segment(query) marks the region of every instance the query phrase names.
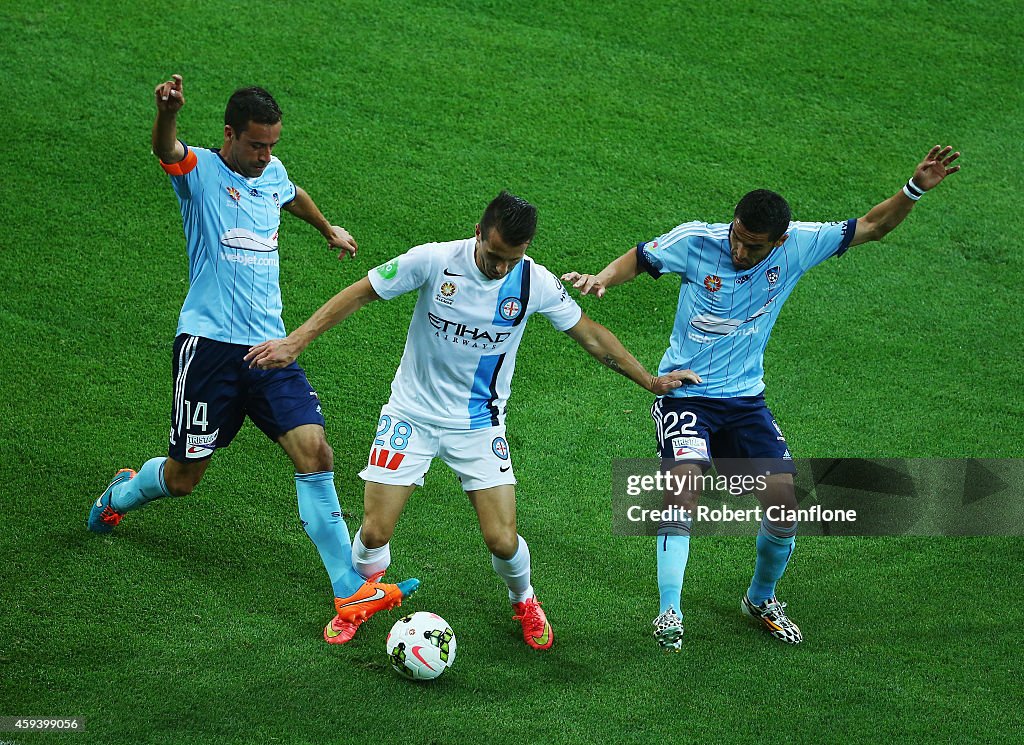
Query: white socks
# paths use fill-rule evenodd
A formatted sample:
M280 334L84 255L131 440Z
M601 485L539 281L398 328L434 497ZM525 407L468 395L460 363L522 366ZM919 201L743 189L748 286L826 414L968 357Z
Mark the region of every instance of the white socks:
M527 543L522 537L518 535L518 546L515 554L510 559L502 559L492 554L492 565L495 571L508 586L510 602L517 604L535 595L530 580L530 553Z
M390 545L389 543L377 548L367 548L361 541L361 528L356 534L352 542L352 567L365 579L385 570L390 566L391 560Z

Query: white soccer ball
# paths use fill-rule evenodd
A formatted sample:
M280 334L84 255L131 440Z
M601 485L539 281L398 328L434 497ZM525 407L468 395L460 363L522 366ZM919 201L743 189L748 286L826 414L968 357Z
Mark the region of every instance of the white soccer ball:
M395 623L387 637L386 648L391 666L401 675L413 680L429 680L437 678L454 663L456 654L456 641L453 630L445 620L436 614L422 611L405 616Z

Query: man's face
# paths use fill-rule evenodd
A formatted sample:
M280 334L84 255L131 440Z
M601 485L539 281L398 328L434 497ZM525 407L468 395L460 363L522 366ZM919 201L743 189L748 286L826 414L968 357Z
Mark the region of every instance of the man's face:
M239 173L248 178L255 178L261 176L270 162L272 151L280 139L282 124L278 122L274 124L249 123L245 130L237 134L230 125L225 125L225 158Z
M478 267L485 276L492 280L501 279L507 275L523 257L530 241L516 246L511 246L505 242L496 228L491 228L486 237L482 235L479 223L476 227L476 245L474 255L475 261Z
M775 248L781 245L789 235L784 234L773 242L768 233L755 233L746 229L738 218L734 218L729 235L731 257L735 269L742 271L751 268L760 262Z

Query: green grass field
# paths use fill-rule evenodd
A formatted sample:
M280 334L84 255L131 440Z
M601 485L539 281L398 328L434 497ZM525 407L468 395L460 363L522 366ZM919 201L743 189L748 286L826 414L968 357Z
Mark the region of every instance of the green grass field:
M86 532L86 511L116 469L165 453L171 395L170 347L188 279L177 200L149 150L153 86L179 71L186 81L180 135L193 145L219 146L224 103L234 87L258 83L274 92L286 114L279 154L294 180L361 243L357 261L340 264L312 229L287 215L282 226L282 283L289 329L366 270L418 243L467 237L489 199L506 187L540 206L540 228L530 254L554 271L597 270L628 247L690 219L727 220L738 197L755 187L786 194L799 220L857 217L902 186L930 145L948 142L963 151L963 170L928 196L886 242L860 247L806 276L775 328L766 361L768 399L798 457L1019 457L1024 455L1020 286L1024 283L1019 217L1024 21L1012 2L721 3L444 0L377 2L189 2L159 7L149 2L3 3L0 9L3 163L0 430L0 716L84 716L85 734L0 734L3 742L161 743L614 742L1020 742L1022 543L1014 538L805 538L779 591L808 638L799 648L782 647L748 624L736 609L753 564L753 539L695 539L684 589L687 633L683 655L659 655L648 632L657 608L653 540L610 536L610 460L651 455L653 438L647 393L601 367L543 320L534 320L521 349L508 422L519 484L519 525L533 552L534 581L559 638L549 655L523 646L469 506L450 471L437 462L398 526L391 576L419 575L424 586L406 607L441 612L458 634L458 664L434 686L408 684L387 670L383 639L397 612L372 619L349 646L329 648L319 636L332 611L325 573L297 518L291 468L285 456L250 426L218 457L194 496L133 512L110 538ZM402 350L413 297L373 305L313 345L300 360L323 399L343 507L361 514L360 469ZM583 307L654 369L670 334L678 281L641 279Z

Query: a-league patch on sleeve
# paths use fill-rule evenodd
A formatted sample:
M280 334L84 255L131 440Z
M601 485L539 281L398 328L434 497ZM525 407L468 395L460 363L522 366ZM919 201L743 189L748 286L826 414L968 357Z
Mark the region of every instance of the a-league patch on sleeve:
M386 280L392 279L397 275L399 266L399 261L397 257L379 266L375 269L381 277Z

